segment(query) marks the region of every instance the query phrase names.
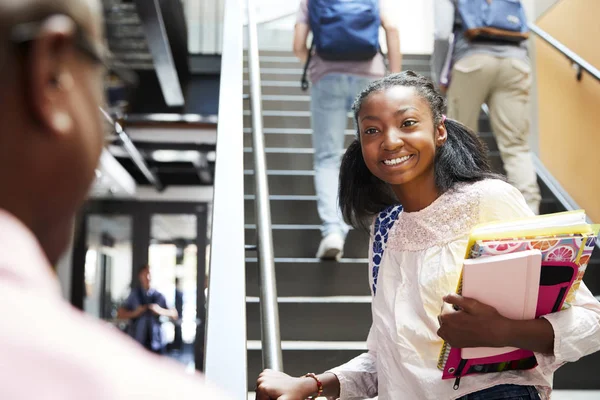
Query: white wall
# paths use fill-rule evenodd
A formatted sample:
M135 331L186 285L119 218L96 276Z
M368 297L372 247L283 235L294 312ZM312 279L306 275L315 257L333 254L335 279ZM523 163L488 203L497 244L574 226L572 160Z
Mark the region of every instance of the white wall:
M185 12L187 19L189 44L188 42L188 48L191 53L216 54L220 54L222 50L224 7L225 0L184 0L183 3Z
M113 260L111 275L111 291L113 300L122 300L124 296L128 295L131 283L132 275L132 250L130 241L120 243L116 244L112 250Z
M429 54L433 48L432 40L433 30L433 2L438 0L384 0L395 9L394 13L401 29L401 48L404 53ZM184 0L184 4L188 18L188 26L190 41L190 48L191 52L214 53L220 53L222 49L221 37L224 0ZM295 13L301 0L253 0L258 21L268 21L278 17L278 20L259 26L259 44L261 49L289 51L291 47L292 33L295 20ZM530 19L534 20L559 0L522 0ZM290 17L280 18L286 15Z
M543 14L547 11L559 1L560 0L532 0L534 4L534 17L536 20Z
M531 94L531 126L530 145L532 150L535 154L539 154L539 129L538 100L537 79L534 73L533 75L533 82ZM537 19L551 7L560 0L522 0L527 12L529 19L535 22ZM530 49L529 53L532 65L532 70L535 71L535 41L530 39L529 44Z

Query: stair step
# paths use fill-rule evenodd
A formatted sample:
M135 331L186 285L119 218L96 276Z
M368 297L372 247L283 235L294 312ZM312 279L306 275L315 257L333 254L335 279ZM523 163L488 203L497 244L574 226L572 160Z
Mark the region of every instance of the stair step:
M343 364L366 351L359 349L360 344L340 342L338 347L346 346L354 349L325 350L326 346L318 346L324 349L302 350L282 350L285 372L293 376L302 376L309 371L322 372ZM558 369L554 376L554 388L560 390L600 390L600 384L594 372L600 364L600 353L595 353L572 363L568 363ZM262 357L259 344L253 344L248 351L248 384L249 390L253 390L258 376L262 370ZM302 346L285 346L299 348ZM312 345L308 343L306 347ZM591 399L596 397L587 397Z
M297 170L267 170L270 194L279 195L315 195L314 182L314 171L311 170L312 164L312 154L288 154L289 159L286 159L285 153L272 155L267 153L267 164L270 168L274 167L285 168L290 166L303 169ZM252 170L246 170L244 178L245 194L254 194L254 178ZM494 170L499 173L503 173L502 163L499 156L491 156L491 162Z
M596 248L588 264L584 277L584 281L589 290L596 296L600 295L600 249Z
M278 68L262 67L260 70L260 76L261 80L274 81L295 81L300 82L304 70L301 68ZM431 73L429 70L429 66L425 64L410 63L406 65L407 69L410 68L411 70L429 78L431 78ZM248 80L249 76L248 67L244 66L244 80Z
M300 64L300 62L293 53L292 51L287 52L283 51L273 50L266 53L262 51L260 52L259 57L261 61L269 61L294 62ZM420 65L430 65L431 55L415 54L404 54L403 57L403 66ZM247 62L247 52L243 56L244 62Z
M289 57L293 56L293 51L292 53L291 48L289 51L285 50L260 50L259 53L261 57L268 56L289 56ZM411 53L403 55L403 59L416 60L429 60L432 56L428 54Z
M272 225L272 231L275 257L311 258L315 256L322 236L318 225ZM368 245L369 237L367 232L352 230L348 234L344 249L344 256L348 258L366 258L368 254ZM246 225L245 234L245 244L251 244L256 243L256 229L254 225Z
M292 133L288 134L280 133L264 133L265 147L270 148L312 148L312 130L306 129L306 134L300 134ZM344 135L344 147L347 148L355 139L355 135L353 130L347 130ZM248 127L247 132L244 135L244 143L245 147L252 148L252 138L251 131Z
M542 197L542 200L540 204L540 214L548 214L560 212L565 211L564 207L554 199L550 197Z
M282 68L263 67L260 71L261 80L286 81L295 81L300 83L303 72L302 68L286 67ZM431 78L431 73L428 65L420 64L416 64L412 63L410 69L426 77ZM244 80L249 80L249 74L247 64L244 68L243 76Z
M262 107L264 110L293 111L306 111L310 110L310 95L307 93L303 95L285 96L287 95L262 95ZM244 109L250 109L250 99L244 99Z
M320 224L321 222L317 210L316 196L304 196L295 200L271 200L270 203L272 224ZM255 212L255 203L254 199L245 199L245 223L256 223Z
M264 54L261 52L259 59L261 69L270 68L286 68L301 69L305 66L290 52L275 52L271 54ZM430 56L426 55L403 55L403 62L402 69L426 72L430 71ZM247 55L244 53L244 67L247 68Z
M580 390L585 389L600 389L600 381L598 380L596 372L600 363L600 351L599 353L595 353L582 358L576 362L572 363L568 363L558 369L554 376L554 389L576 389Z
M263 129L280 130L299 129L312 131L309 108L309 104L306 104L305 110L276 110L264 109L263 114ZM487 144L489 151L496 151L498 147L489 127L485 129L485 124L482 121L480 137ZM252 121L250 113L247 109L244 113L244 130L250 132L252 128ZM349 114L345 129L352 132L356 132L353 119Z
M264 128L263 131L265 142L266 152L273 148L312 149L312 130L309 126L304 128ZM483 133L479 135L487 146L489 151L494 153L498 151L496 141L491 133ZM249 126L244 129L244 143L247 148L246 151L251 151L252 143L252 130ZM355 131L351 128L347 128L344 133L344 143L345 149L355 138Z
M308 371L315 371L322 372L346 363L366 350L358 349L360 344L348 343L348 347L354 347L354 349L327 350L323 349L305 350L282 350L285 372L293 376L302 376ZM600 353L594 353L575 362L565 364L554 373L554 388L560 390L577 390L585 394L584 390L600 390L600 384L594 373L600 363ZM262 372L262 358L259 344L253 344L248 351L248 390L255 390L257 376ZM339 347L346 345L342 341ZM584 397L591 399L597 397ZM302 346L294 346L299 348Z
M266 160L268 171L275 175L287 174L285 172L277 173L274 171L289 171L288 175L294 174L295 175L301 174L314 175L313 166L314 150L310 148L265 148L266 156ZM498 152L489 152L489 157L492 169L499 173L504 173L502 161ZM244 168L249 171L253 171L253 157L251 148L245 148L244 155ZM340 152L340 158L344 153ZM298 173L292 172L293 171L298 171Z
M271 171L297 171L300 173L314 175L313 166L314 155L312 149L308 148L301 149L299 148L272 148L270 149L266 149L266 162L267 168ZM254 170L254 158L250 148L246 148L244 152L244 168L247 170ZM344 152L339 152L340 158L341 158Z
M272 223L277 224L320 224L321 221L318 215L317 206L317 198L314 194L307 196L290 196L287 198L275 200L272 198L270 202ZM550 198L543 198L540 207L540 214L546 214L560 212L564 210L559 203ZM254 196L248 196L245 200L245 219L246 223L256 223Z
M311 120L310 118L311 114L309 110L293 111L263 110L263 126L275 128L292 128L311 129ZM246 110L244 113L244 127L252 127L252 122L250 112ZM354 130L354 124L353 120L349 115L347 119L346 129Z
M304 175L292 177L288 175L269 175L268 178L270 194L277 195L314 195L315 193L313 179L313 175ZM244 186L245 194L254 194L255 189L254 184L254 176L249 174L245 174L244 179Z
M340 262L319 260L314 258L275 258L275 265L278 296L370 296L370 290L368 286L368 259L354 259L342 258ZM246 288L248 296L259 296L259 280L257 259L249 256L246 260ZM317 253L315 248L313 253Z
M336 303L326 302L278 302L281 340L322 341L365 341L371 324L371 302ZM246 307L247 313L247 331L249 340L261 340L260 304L256 302L249 302ZM370 296L365 297L370 300Z

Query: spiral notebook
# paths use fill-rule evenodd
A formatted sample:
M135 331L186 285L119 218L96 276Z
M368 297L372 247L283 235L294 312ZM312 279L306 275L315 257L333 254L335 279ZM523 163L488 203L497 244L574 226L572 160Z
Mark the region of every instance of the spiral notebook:
M474 228L471 232L465 260L468 266L472 259L480 259L535 250L540 251L542 260L540 270L535 318L566 308L573 301L595 245L599 227L586 223L585 212L579 211L560 213L481 225ZM538 364L532 351L519 349L488 356L473 358L464 357L461 350L452 348L447 342L443 343L437 367L442 370L442 379L455 379L454 387L458 389L461 377L466 375L528 369L533 368ZM459 282L456 293L463 294L464 270ZM467 350L467 356L473 356L472 350Z

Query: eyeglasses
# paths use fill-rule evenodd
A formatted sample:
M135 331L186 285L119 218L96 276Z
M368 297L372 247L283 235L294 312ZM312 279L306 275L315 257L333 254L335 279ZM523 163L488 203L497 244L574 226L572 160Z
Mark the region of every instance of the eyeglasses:
M62 14L48 16L42 20L17 24L11 29L10 38L11 42L17 45L26 45L34 41L38 36L44 22L53 17L62 17L70 19L75 24L74 43L76 48L93 62L102 65L106 70L111 72L124 82L128 87L135 87L138 83L137 75L133 71L110 66L105 57L93 44L89 39L83 28L70 17Z
M51 15L40 21L27 22L18 24L11 29L10 36L11 42L17 45L25 45L34 41L38 36L42 26L49 18L56 17L62 17L67 18L73 21L73 19L65 15ZM108 67L108 66L104 58L87 37L81 26L75 23L75 45L77 49L95 63Z

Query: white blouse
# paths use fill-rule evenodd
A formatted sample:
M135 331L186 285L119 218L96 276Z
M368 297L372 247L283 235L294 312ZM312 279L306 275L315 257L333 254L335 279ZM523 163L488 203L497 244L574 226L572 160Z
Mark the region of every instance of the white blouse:
M442 373L436 366L443 341L437 336L438 324L437 318L443 304L442 297L455 291L466 249L469 231L477 224L532 215L520 192L509 184L499 180L487 180L476 183L459 185L441 196L427 208L413 213L401 212L390 231L386 249L381 260L377 281L377 289L372 302L373 321L367 341L368 352L330 371L340 379L341 400L371 398L379 395L379 400L413 400L417 399L450 400L500 384L535 385L542 399L549 399L552 388L553 372L566 362L573 362L600 349L600 305L584 284L580 285L573 307L544 317L553 325L555 335L553 355L535 354L539 365L533 370L482 374L462 377L458 391L453 389L454 379L441 380ZM370 288L373 287L372 237L369 255Z

